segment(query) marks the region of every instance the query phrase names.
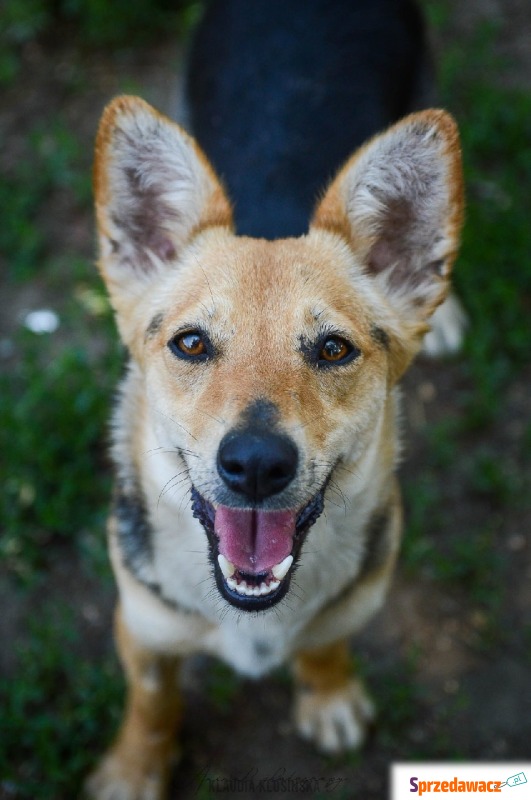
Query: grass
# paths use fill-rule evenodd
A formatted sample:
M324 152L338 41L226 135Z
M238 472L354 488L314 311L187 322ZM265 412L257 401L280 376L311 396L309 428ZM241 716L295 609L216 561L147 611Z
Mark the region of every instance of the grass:
M466 221L460 253L455 269L455 284L471 321L460 368L464 386L454 416L429 427L423 432L428 460L421 477L406 485L407 515L404 562L408 570L420 571L445 585L465 590L471 602L480 602L491 611L501 603L500 593L509 565L499 555L499 542L503 529L504 510L530 505L525 486L529 478L529 452L522 437L520 466L516 468L513 457L495 444L497 428L507 419L506 390L519 371L530 364L529 347L531 300L531 199L528 188L531 183L531 93L503 87L498 79L505 67L491 56L498 32L492 25L480 25L468 43L447 44L438 74L443 104L456 115L461 134L467 195ZM432 22L442 28L450 22L446 3L432 2L426 4ZM461 521L459 502L462 497L481 502L475 522ZM453 485L448 484L448 476L455 476Z
M106 743L100 729L100 719L108 720L109 726L117 724L121 708L123 689L118 667L113 657L97 663L80 660L76 653L80 635L74 621L71 609L64 605L44 608L28 625L29 643L18 651L18 679L2 683L0 690L0 706L2 710L2 735L0 749L0 796L22 798L29 800L47 800L58 797L72 798L74 789L93 765L95 742L100 751Z
M205 687L205 691L209 699L220 714L226 713L234 703L241 688L241 680L232 669L221 662L214 662L211 666Z
M21 49L36 40L51 39L67 26L70 36L75 36L79 46L87 45L93 48L110 47L129 48L149 43L162 34L182 35L195 20L200 10L201 2L190 0L114 0L112 4L102 0L57 0L53 4L46 0L4 0L2 7L2 45L0 49L0 84L8 84L16 78L19 70Z
M498 452L490 436L503 419L504 390L529 360L529 317L531 310L531 196L531 95L501 87L489 69L488 43L496 34L490 31L463 46L446 49L440 74L444 101L458 117L462 134L468 197L467 222L455 280L472 322L461 366L465 387L457 417L425 429L424 437L429 457L421 475L406 487L408 518L403 564L410 573L465 595L469 607L480 607L488 615L490 640L496 644L500 591L508 567L498 556L498 543L504 512L529 503L506 456ZM46 227L46 207L51 195L65 191L72 205L87 215L90 201L86 142L79 140L60 118L23 133L27 158L11 166L0 186L0 249L11 285L23 288L34 281L55 297L61 324L56 334L37 335L19 326L2 345L2 352L11 352L0 375L0 557L15 598L40 596L50 559L60 546L79 550L87 571L105 572L103 530L109 494L109 471L106 459L106 426L111 396L124 359L114 333L112 317L88 254L56 253ZM0 798L73 798L82 776L116 723L122 681L112 658L97 664L77 659L79 640L74 619L67 607L44 607L34 600L32 618L26 622L16 672L0 684ZM145 3L63 2L54 4L63 24L67 20L75 40L96 52L121 30L119 47L125 47L131 30L140 30L154 5ZM7 0L5 21L9 34L0 56L0 82L16 87L18 53L27 43L48 37L57 21L45 0ZM391 712L380 735L380 744L392 751L424 701L416 685L414 668L409 663L380 680L385 705ZM445 479L460 462L458 498L468 496L489 508L489 521L483 516L465 530L454 530L452 486ZM209 691L220 713L229 706L239 684L221 668L213 671ZM531 428L528 423L519 457L528 471L531 458ZM167 20L164 1L159 1L151 33ZM445 25L444 5L430 4L439 25ZM198 4L188 3L192 15ZM116 27L116 14L124 24Z
M82 345L69 345L49 359L46 353L46 342L29 332L22 332L17 343L25 352L25 358L0 379L0 445L4 457L2 464L2 515L5 526L0 542L0 552L6 565L20 576L28 578L34 570L45 567L47 552L56 539L72 537L81 524L87 528L103 528L104 516L102 502L108 495L108 471L102 446L102 433L106 428L110 394L108 378L117 372L110 353L94 359Z
M531 136L531 93L501 88L495 81L496 65L491 66L492 74L488 71L490 37L482 32L475 45L476 61L485 64L486 75L473 81L461 80L467 69L468 47L454 48L447 53L441 72L442 90L450 108L456 111L461 130L468 201L463 241L455 277L457 287L473 322L473 333L467 340L468 363L474 380L474 394L469 407L470 424L481 424L494 418L507 380L524 364L529 363L529 317L531 310L531 269L529 259L531 248L531 229L528 223L531 203L527 187L531 181L531 153L528 146Z
M419 710L422 706L423 699L420 685L416 677L416 654L412 652L406 660L395 665L392 670L381 676L377 683L378 701L385 714L380 723L377 733L380 746L393 749L404 734L415 722L419 716Z
M0 251L8 266L10 278L14 281L23 281L38 277L43 269L43 260L46 260L49 244L46 227L39 218L51 194L55 192L66 192L72 204L81 210L88 207L91 201L91 186L90 169L82 143L68 127L64 120L57 118L44 124L40 123L23 135L25 157L11 165L0 185L0 201L3 211L3 223L0 230ZM53 281L55 277L53 264L44 264L46 273Z

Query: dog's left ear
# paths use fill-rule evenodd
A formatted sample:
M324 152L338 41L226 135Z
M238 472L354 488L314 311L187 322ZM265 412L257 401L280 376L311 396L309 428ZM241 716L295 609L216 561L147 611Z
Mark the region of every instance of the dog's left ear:
M316 211L311 225L333 231L347 238L361 267L377 284L398 317L402 334L407 340L407 349L417 349L428 326L427 321L447 293L449 274L457 251L463 214L463 192L460 148L457 127L452 117L444 111L430 110L411 115L371 141L351 158L333 182Z
M200 229L214 225L232 226L231 208L221 186L207 160L195 143L182 129L137 97L121 96L111 102L105 110L100 123L96 144L94 183L100 250L100 268L116 308L123 310L129 299L142 295L147 284L162 271L175 264L183 248Z

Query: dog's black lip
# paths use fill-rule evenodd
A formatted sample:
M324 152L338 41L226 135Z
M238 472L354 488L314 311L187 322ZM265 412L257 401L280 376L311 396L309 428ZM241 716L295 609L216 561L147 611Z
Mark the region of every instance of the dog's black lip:
M193 485L191 489L192 511L193 516L199 521L207 534L209 545L209 555L213 566L216 583L221 595L230 603L237 608L248 611L260 611L271 607L280 601L286 594L289 588L293 572L296 568L302 545L308 531L324 510L324 496L330 477L329 476L318 492L313 497L299 512L296 519L295 530L291 554L294 560L289 572L281 581L279 587L268 594L257 597L242 595L229 587L222 573L218 563L218 542L214 527L215 511L214 505L204 498ZM251 576L256 581L261 576Z

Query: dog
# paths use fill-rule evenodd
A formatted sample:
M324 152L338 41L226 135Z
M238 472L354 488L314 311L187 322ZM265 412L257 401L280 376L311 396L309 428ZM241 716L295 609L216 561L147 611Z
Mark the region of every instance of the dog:
M188 115L197 140L137 97L119 96L105 109L97 135L94 180L101 269L130 360L113 417L114 500L109 523L109 551L119 591L115 638L128 683L127 709L117 739L87 783L86 794L98 800L164 799L176 756L181 704L177 676L181 659L198 651L221 658L242 674L256 678L288 661L295 680L294 716L298 731L325 752L360 747L375 709L361 681L352 672L348 638L362 628L383 603L398 552L403 515L396 472L399 457L399 380L421 348L436 309L444 309L464 213L458 128L449 113L435 109L417 111L428 64L418 9L402 0L304 0L218 0L208 7L190 56ZM443 311L442 340L451 346L461 336L454 312Z

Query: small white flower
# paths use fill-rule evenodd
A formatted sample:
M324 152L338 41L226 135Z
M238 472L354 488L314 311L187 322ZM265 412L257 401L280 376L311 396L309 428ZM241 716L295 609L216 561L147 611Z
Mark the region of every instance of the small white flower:
M58 329L60 322L58 315L53 311L49 309L39 309L28 313L25 317L24 322L25 327L37 334L52 333Z

